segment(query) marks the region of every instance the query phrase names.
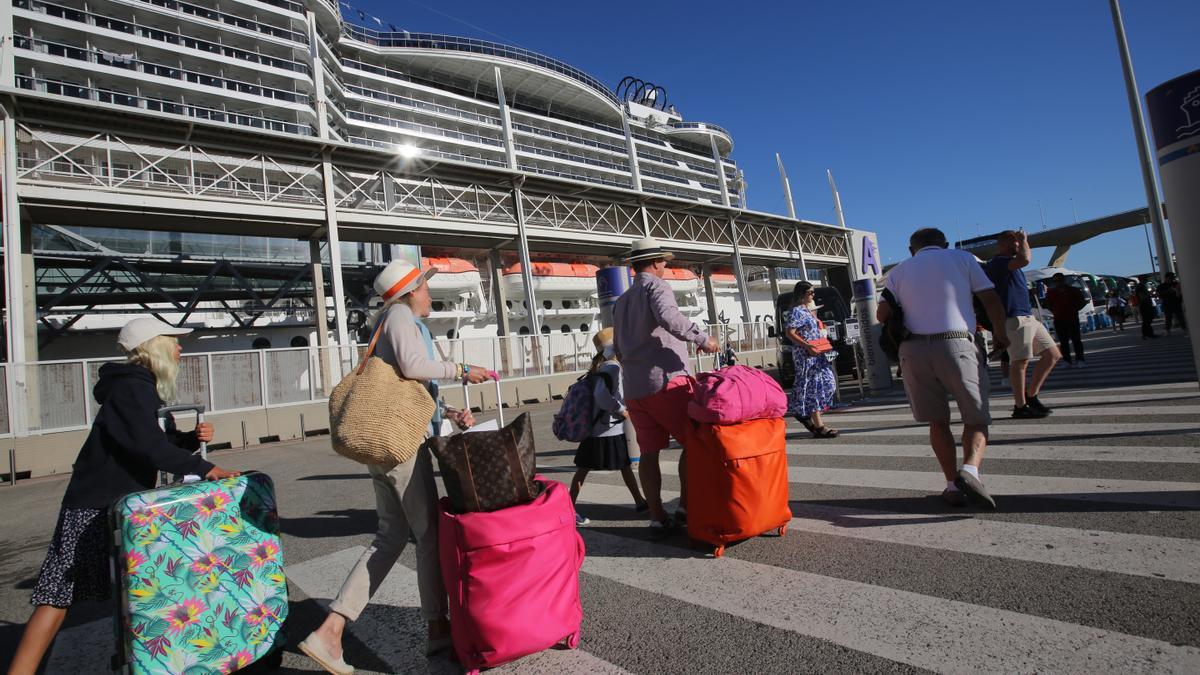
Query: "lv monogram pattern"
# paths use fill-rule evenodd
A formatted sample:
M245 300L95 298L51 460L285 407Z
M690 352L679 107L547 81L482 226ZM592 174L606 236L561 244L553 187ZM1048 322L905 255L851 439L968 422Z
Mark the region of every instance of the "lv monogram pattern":
M498 431L464 433L449 437L438 437L434 449L447 493L453 507L460 513L497 510L529 501L540 494L541 487L533 481L536 457L529 413L524 413L509 425Z

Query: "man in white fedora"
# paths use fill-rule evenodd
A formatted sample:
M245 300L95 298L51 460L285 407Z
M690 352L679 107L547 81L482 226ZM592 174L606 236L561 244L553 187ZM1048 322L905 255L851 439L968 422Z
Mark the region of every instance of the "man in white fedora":
M696 384L690 370L687 343L692 342L701 352L716 353L720 343L679 311L673 291L663 277L673 254L664 250L656 239L646 238L634 242L627 258L636 273L632 285L617 301L614 311L614 345L620 360L628 413L641 451L639 474L651 515L650 534L655 540L665 537L673 525L686 522L686 485L684 457L679 463L680 507L674 520L667 516L662 504L659 452L668 446L671 436L683 445L690 423L686 410Z

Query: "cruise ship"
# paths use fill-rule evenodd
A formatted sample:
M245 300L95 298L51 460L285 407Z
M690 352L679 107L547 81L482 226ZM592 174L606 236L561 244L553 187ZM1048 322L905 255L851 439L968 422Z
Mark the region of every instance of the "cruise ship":
M41 338L25 341L26 359L104 355L89 335L118 327L130 314L151 312L192 328L207 350L306 346L326 339L321 319L328 313L334 341L359 339L373 309L368 279L409 244L440 270L431 327L443 339L510 334L595 332L599 316L593 277L597 267L615 263L630 240L647 234L663 240L680 258L670 280L684 312L711 322L770 321L773 284L846 264L847 240L840 228L748 210L731 134L712 122L687 120L668 102L665 89L628 76L613 89L572 65L523 48L467 37L368 28L348 19L333 0L12 0L0 23L13 38L3 44L0 84L8 98L6 155L14 158L20 227L34 241L33 268L7 274L35 275L35 317ZM326 264L329 277L318 283L302 274L314 262Z

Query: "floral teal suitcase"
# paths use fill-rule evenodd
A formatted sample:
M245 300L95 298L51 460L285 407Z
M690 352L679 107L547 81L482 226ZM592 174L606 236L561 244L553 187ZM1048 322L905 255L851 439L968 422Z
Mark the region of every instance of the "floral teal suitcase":
M265 474L250 471L236 478L170 485L125 496L114 503L110 518L114 535L113 588L117 604L116 633L118 647L113 669L129 673L166 673L186 675L230 673L259 662L268 667L278 667L286 640L282 627L288 612L288 598L273 481Z

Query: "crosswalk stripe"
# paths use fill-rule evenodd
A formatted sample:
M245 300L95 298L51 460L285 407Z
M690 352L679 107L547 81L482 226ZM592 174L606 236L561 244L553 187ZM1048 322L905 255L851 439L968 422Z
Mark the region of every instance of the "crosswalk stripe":
M396 673L424 672L434 666L442 668L437 672L460 673L461 669L453 666L444 659L427 660L424 654L425 623L417 610L406 614L411 620L398 623L390 613L388 621L373 620L368 611L348 628ZM288 579L310 597L326 602L335 596L346 576L363 552L363 547L353 547L287 567ZM542 672L550 673L575 672L627 674L625 670L582 649L570 650L551 649L523 658L517 662L489 670L489 673ZM420 610L416 571L398 562L372 597L371 604Z
M1200 463L1200 447L1167 447L1133 448L1126 446L1096 445L1092 444L1074 446L1054 445L1000 445L988 446L986 459L1094 461L1111 461L1137 463ZM813 442L789 442L787 448L788 454L797 457L934 457L929 444L891 444L881 445L859 444L821 444Z
M1165 414L1178 415L1189 415L1196 419L1200 419L1200 405L1185 405L1165 407L1133 406L1110 409L1098 409L1090 407L1055 407L1053 403L1047 399L1043 399L1044 403L1054 408L1053 417L1059 419L1066 417L1092 417L1105 416L1122 423L1128 423L1130 417L1142 417ZM843 417L857 421L883 422L881 421L912 422L912 417L905 408L877 412L873 410L865 410L853 415L841 413L833 413L830 418L839 418ZM955 422L961 422L955 414L953 418Z
M1200 483L1092 478L1053 477L986 474L986 459L982 479L993 496L1024 496L1031 495L1069 500L1150 505L1159 507L1200 509ZM789 466L789 482L934 492L940 492L946 483L931 457L930 471L910 471ZM663 475L678 476L678 462L660 461Z
M640 589L820 639L902 663L943 672L1022 672L1055 671L1084 672L1119 671L1194 672L1200 668L1200 649L988 607L762 564L727 556L719 560L679 555L677 549L583 528L588 554L583 571Z
M1090 436L1123 433L1153 434L1162 432L1181 433L1191 436L1200 435L1200 419L1193 423L1181 422L1128 423L1080 424L1048 424L1028 423L1021 421L1003 423L991 427L989 433L994 436L1006 436L1015 435L1040 437L1045 436L1081 435ZM857 436L891 436L915 434L927 435L926 425L910 420L903 428L893 424L885 428L862 428L843 423L838 426L843 434L853 434ZM993 416L1002 419L999 411L993 411Z
M972 518L969 511L958 513L899 514L872 510L821 505L794 501L792 505L793 517L788 527L792 530L980 555L1194 583L1200 583L1200 568L1193 563L1200 558L1200 540L1098 531ZM622 486L598 483L587 485L580 495L579 504L596 504L625 507L629 502L629 492ZM663 491L663 500L678 499L678 492Z

